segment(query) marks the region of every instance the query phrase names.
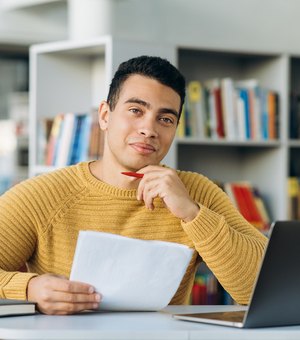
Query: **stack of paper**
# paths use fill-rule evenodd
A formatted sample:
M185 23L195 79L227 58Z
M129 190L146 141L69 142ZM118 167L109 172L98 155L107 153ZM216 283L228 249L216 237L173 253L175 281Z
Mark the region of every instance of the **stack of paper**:
M77 243L70 279L76 281L86 282L94 286L97 292L101 294L102 298L99 309L106 310L131 311L154 311L159 310L167 306L177 290L193 254L193 250L183 245L171 242L142 240L130 238L112 234L90 231L80 231Z

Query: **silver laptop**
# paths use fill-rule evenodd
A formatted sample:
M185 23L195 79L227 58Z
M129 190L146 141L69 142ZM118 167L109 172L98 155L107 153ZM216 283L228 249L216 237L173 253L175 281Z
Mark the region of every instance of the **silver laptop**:
M276 326L300 325L300 221L280 221L275 223L271 226L270 237L253 291L249 306L246 311L182 314L172 315L176 319L227 326L232 326L242 328L250 328Z

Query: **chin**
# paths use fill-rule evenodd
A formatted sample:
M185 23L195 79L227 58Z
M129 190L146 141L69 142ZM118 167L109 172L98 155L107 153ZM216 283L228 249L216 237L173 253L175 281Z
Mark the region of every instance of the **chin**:
M161 163L157 161L148 161L144 162L146 161L142 162L137 162L129 164L124 164L125 167L131 171L137 171L149 165L158 165Z

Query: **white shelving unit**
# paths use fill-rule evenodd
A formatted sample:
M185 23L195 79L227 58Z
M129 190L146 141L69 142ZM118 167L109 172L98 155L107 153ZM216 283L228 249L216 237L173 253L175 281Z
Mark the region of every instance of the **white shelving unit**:
M40 119L52 117L61 112L90 112L91 108L97 108L101 100L106 98L110 81L116 69L121 62L137 55L147 54L152 55L160 55L168 59L173 63L176 63L176 54L172 46L154 44L138 42L127 42L115 40L110 36L83 41L70 41L42 44L33 46L30 50L30 145L30 176L53 170L53 167L46 167L42 164L38 164L38 159L37 155L39 146L38 139L38 123Z
M204 80L214 78L230 77L236 80L255 78L259 80L261 86L277 91L280 98L280 139L273 141L250 141L242 142L221 140L216 141L193 138L176 139L164 163L180 169L200 172L212 179L224 182L229 181L248 180L258 187L266 200L271 215L274 220L287 218L287 179L290 174L290 166L291 158L300 156L300 142L289 141L288 134L289 105L288 100L290 86L297 88L297 76L290 77L290 68L294 67L297 71L300 80L300 57L276 53L268 54L255 51L215 50L199 47L166 45L116 40L109 35L92 40L59 42L32 46L30 53L30 132L30 176L54 169L37 163L38 142L37 137L37 121L44 117L53 117L60 112L73 112L88 111L93 107L97 107L100 101L105 98L110 80L119 63L131 57L144 54L161 56L166 58L180 69L188 81L193 80Z
M10 10L24 8L39 5L47 4L57 2L63 0L0 0L0 8L6 10Z

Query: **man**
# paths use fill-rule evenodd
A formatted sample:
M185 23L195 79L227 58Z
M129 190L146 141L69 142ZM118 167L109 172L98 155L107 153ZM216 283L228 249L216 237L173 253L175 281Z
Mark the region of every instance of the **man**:
M224 287L238 303L247 304L266 243L266 238L246 221L233 206L224 192L204 176L195 173L176 171L159 164L167 152L174 138L185 96L185 81L179 71L167 61L157 57L141 56L121 64L112 81L107 100L99 105L99 124L105 135L103 159L92 162L85 162L25 181L8 191L0 200L0 297L35 300L40 311L49 314L69 314L98 307L101 302L101 292L96 292L89 284L68 281L79 230L95 230L148 240L156 239L184 244L194 249L194 254L181 283L171 302L175 304L187 304L197 266L202 260L206 262ZM143 174L143 178L130 177L123 175L124 170ZM29 273L18 273L18 268L26 261Z

